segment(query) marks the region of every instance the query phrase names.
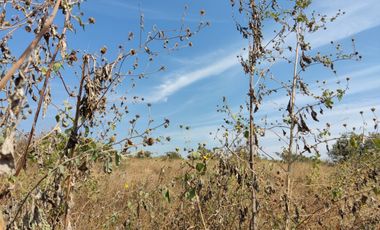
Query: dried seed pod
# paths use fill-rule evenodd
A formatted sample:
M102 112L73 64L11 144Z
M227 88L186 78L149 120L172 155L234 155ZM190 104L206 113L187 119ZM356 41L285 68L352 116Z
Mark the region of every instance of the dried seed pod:
M100 51L103 56L107 51L107 48L106 47L102 47Z
M95 18L91 17L88 19L88 20L90 24L95 24Z
M148 137L150 138L145 139L145 142L148 146L152 146L153 145L155 141L154 138Z

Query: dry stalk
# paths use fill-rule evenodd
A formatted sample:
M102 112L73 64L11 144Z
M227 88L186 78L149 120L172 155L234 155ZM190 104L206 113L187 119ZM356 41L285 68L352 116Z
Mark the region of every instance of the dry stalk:
M83 92L84 84L86 77L86 67L88 64L88 57L87 55L83 57L82 71L81 78L78 95L77 96L76 109L74 121L72 131L69 138L65 151L66 155L70 157L74 157L74 154L77 141L78 125L79 121L81 101ZM69 174L66 181L67 182L66 193L66 207L64 221L64 229L68 230L72 229L71 224L71 207L73 203L74 198L72 192L72 188L75 182L74 181L75 177L71 171L73 167L69 164L68 169L70 173Z
M297 71L298 64L299 58L299 31L297 26L296 31L297 41L296 45L294 65L294 69L292 83L289 106L288 110L291 121L288 150L287 155L287 162L286 183L285 206L285 216L286 220L285 227L286 230L290 229L290 213L291 187L291 177L290 175L292 170L292 166L293 160L292 162L293 151L292 153L293 148L295 133L296 124L297 124L295 115L294 110L298 76Z
M204 217L200 203L200 200L198 194L196 194L196 197L198 209L200 214L204 230L208 230Z

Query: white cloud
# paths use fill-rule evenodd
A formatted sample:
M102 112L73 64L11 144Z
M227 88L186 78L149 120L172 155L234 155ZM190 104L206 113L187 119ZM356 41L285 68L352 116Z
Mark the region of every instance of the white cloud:
M156 87L153 94L145 97L148 101L153 102L166 101L169 96L181 89L198 81L202 79L220 74L237 65L238 61L236 57L237 53L232 54L234 55L229 54L226 57L212 63L197 70L193 71L183 74L176 74L168 80Z

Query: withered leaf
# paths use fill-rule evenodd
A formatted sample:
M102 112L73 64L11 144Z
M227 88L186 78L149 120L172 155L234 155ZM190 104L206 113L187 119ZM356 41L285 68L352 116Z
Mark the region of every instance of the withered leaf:
M290 114L291 112L290 99L287 106L287 110Z
M304 150L310 153L311 153L311 149L305 144L304 146Z
M254 113L256 113L259 109L258 105L256 105L254 109Z
M316 113L313 109L311 112L312 119L315 121L319 122L319 121L317 117L317 111Z
M302 54L302 59L305 63L310 64L312 63L312 59L308 56L304 54L304 51Z
M298 124L299 131L304 132L310 132L310 130L306 124L306 123L303 118L301 114L300 117L300 124Z
M301 81L299 81L301 91L305 94L308 94L308 90L306 85Z

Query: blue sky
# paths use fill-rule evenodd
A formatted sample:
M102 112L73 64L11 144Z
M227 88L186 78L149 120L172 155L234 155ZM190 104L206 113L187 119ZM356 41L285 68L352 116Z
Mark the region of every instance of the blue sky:
M216 113L216 105L221 103L223 95L227 97L231 107L237 109L239 105L246 102L247 80L236 57L247 44L236 30L232 17L229 0L188 1L180 0L163 1L143 0L136 1L110 0L90 0L81 5L86 17L95 17L97 24L88 26L85 31L78 30L75 35L70 35L73 47L90 51L96 51L105 44L111 53L117 50L117 46L126 42L129 31L139 31L139 10L144 13L146 31L155 24L164 28L174 28L179 27L185 4L190 6L184 23L194 27L202 20L210 21L212 25L191 39L193 46L175 52L163 53L155 61L157 65L166 65L166 71L152 75L147 79L137 82L137 86L129 93L143 96L152 103L151 114L156 120L167 118L171 120L171 128L159 130L154 134L172 136L172 141L168 144L155 146L150 149L160 154L178 147L194 147L200 142L212 147L217 144L209 133L214 132L223 122L223 115ZM362 121L358 111L368 111L372 106L380 110L380 46L378 42L380 38L380 1L376 0L359 1L355 0L319 0L312 4L316 11L330 15L340 9L347 13L329 25L328 30L308 37L314 48L328 51L330 41L337 41L347 45L354 37L356 41L356 48L364 58L358 62L352 61L339 64L337 77L315 69L307 73L308 78L333 81L351 76L350 89L345 97L332 112L326 112L320 123L328 121L333 124L333 134L337 135L343 131L341 124L346 123L351 127L360 125ZM266 99L260 114L277 117L273 110L279 106L286 106L288 100L277 96L272 96ZM268 134L261 142L267 152L272 153L280 150L280 145L275 143L275 136ZM147 107L142 105L131 105L131 113L147 114ZM117 128L120 135L128 130L128 122L122 122ZM290 70L284 65L280 63L273 66L278 72ZM44 128L54 125L48 115L42 123ZM59 105L66 97L58 93L54 102ZM182 124L190 126L190 130L183 130L178 127ZM205 9L206 15L202 18L198 12ZM22 127L27 130L30 122Z

